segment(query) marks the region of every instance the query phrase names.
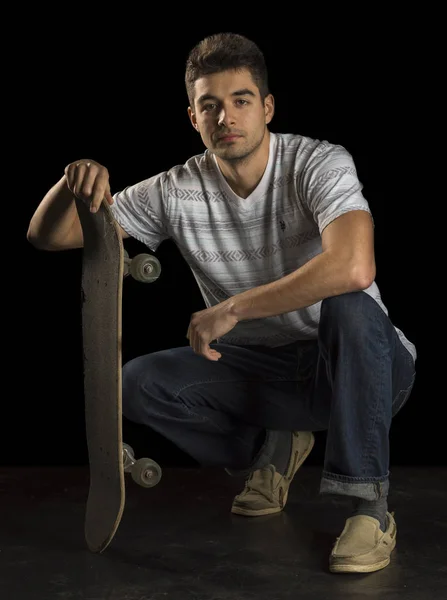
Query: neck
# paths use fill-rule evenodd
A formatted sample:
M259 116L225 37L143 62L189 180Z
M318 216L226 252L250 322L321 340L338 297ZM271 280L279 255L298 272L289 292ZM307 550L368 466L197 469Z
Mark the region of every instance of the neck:
M222 173L229 185L236 194L242 198L247 198L257 186L262 178L268 162L269 156L270 132L266 128L265 134L259 146L248 156L238 161L226 161L216 156L216 159Z

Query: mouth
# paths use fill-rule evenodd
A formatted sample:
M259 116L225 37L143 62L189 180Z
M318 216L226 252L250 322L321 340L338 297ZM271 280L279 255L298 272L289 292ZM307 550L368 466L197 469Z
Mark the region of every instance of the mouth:
M227 142L231 142L236 140L242 136L235 134L229 134L219 137L218 139L219 143L220 141Z

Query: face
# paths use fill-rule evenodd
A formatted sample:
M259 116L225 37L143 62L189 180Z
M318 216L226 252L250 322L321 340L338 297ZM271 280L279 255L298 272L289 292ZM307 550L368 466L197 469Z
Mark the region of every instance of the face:
M195 93L194 108L188 107L188 113L194 127L200 134L203 142L208 149L221 159L232 162L243 160L257 149L263 140L266 130L266 126L272 119L274 112L274 101L271 95L267 96L263 105L259 90L253 81L250 72L245 69L241 71L226 71L203 77L195 81Z

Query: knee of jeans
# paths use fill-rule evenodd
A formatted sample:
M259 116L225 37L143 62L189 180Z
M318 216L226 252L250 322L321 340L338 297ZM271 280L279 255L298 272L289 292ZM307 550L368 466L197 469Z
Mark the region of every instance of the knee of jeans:
M357 330L361 327L362 323L367 323L365 317L367 313L371 308L370 301L376 302L362 291L357 291L327 298L322 301L321 308L320 322L323 324L332 322L342 322L345 330L349 326L353 331Z
M396 397L393 401L392 406L392 417L394 418L400 410L404 407L411 395L414 385L416 376L416 372L414 372L411 381L410 385L405 389L400 390Z

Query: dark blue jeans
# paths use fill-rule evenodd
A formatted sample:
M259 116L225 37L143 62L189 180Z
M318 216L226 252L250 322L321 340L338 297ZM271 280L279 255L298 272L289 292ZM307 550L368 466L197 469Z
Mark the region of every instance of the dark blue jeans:
M317 340L299 341L282 347L240 346L218 343L210 345L222 354L220 361L211 361L197 354L188 346L159 351L130 360L123 368L123 414L129 420L149 426L204 466L224 467L230 474L246 474L269 463L275 449L277 435L279 430L328 431L320 493L348 495L373 500L389 493L389 433L392 419L407 401L415 381L415 365L411 355L401 342L390 320L373 298L363 292L353 292L323 300Z

